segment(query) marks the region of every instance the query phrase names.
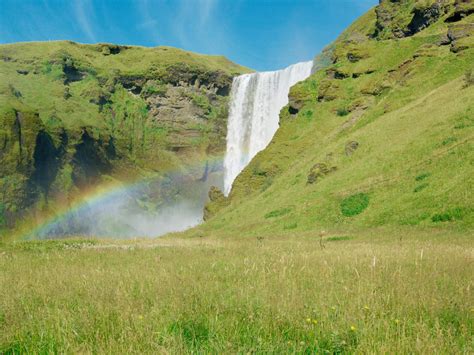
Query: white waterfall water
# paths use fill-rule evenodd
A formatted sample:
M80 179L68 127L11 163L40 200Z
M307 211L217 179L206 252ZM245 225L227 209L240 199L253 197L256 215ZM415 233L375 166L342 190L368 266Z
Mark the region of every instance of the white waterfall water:
M256 154L269 144L279 126L279 114L281 109L288 104L288 96L290 88L298 82L310 76L313 64L312 60L296 64L282 70L277 71L246 74L234 78L231 93L230 111L228 120L227 143L226 154L224 164L224 191L225 195L229 194L234 180Z

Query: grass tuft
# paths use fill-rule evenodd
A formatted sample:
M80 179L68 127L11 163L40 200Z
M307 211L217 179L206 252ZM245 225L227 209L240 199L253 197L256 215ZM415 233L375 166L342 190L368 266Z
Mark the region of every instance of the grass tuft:
M343 200L340 205L341 211L342 214L347 217L351 217L357 215L361 213L368 207L369 203L369 195L365 193L359 193L348 197Z

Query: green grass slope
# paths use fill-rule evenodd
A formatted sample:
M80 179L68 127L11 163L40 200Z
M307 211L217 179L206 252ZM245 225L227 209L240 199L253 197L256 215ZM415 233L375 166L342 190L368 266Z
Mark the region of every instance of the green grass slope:
M290 95L290 105L297 114L290 115L287 107L281 111L281 125L270 145L255 158L236 180L229 199L217 199L207 207L214 215L197 233L236 234L253 235L292 234L315 230L345 230L375 227L399 228L403 226L434 228L454 228L472 232L474 221L474 200L472 184L474 173L474 87L472 77L474 66L474 15L454 16L470 4L446 2L438 17L416 33L392 39L388 34L392 26L402 26L389 21L383 31L377 28L382 8L394 9L393 22L405 11L405 17L414 18L422 2L404 1L397 4L385 0L375 11L371 11L350 27L329 49L332 53L332 64L318 71L308 79L292 88ZM428 10L440 2L424 2Z

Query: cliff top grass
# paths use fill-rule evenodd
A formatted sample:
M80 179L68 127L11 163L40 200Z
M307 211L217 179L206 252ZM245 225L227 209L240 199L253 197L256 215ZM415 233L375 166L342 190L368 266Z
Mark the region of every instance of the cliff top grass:
M127 75L146 75L151 71L180 63L201 68L211 72L219 70L231 75L250 72L251 70L232 62L223 56L213 55L205 55L166 46L151 47L116 45L104 43L96 44L82 44L69 41L51 41L49 42L29 42L0 45L0 56L5 62L5 58L13 58L16 62L27 65L50 60L61 60L64 55L69 55L82 65L94 67L98 75L112 71L117 70Z
M134 46L121 46L109 44L81 44L69 41L54 41L50 42L31 42L0 45L0 108L2 112L12 109L37 111L45 125L54 116L60 119L66 127L96 126L100 129L103 122L96 102L90 102L99 100L101 95L107 95L104 89L113 90L117 77L128 78L165 78L165 80L179 80L179 75L172 74L178 72L194 72L212 76L219 72L231 76L251 72L248 68L238 65L221 56L202 55L170 47L159 47L153 48Z

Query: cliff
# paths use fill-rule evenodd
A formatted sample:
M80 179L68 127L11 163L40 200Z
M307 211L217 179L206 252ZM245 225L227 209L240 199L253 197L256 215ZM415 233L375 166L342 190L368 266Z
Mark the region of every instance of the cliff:
M106 44L84 45L72 42L45 42L0 45L0 189L2 196L0 203L0 224L11 226L21 217L30 212L51 210L56 203L70 203L85 190L112 181L130 181L146 176L165 176L168 172L181 171L183 176L191 182L221 168L211 163L225 151L227 104L233 76L250 71L222 57L201 55L167 47L147 48ZM203 167L205 161L212 162Z

